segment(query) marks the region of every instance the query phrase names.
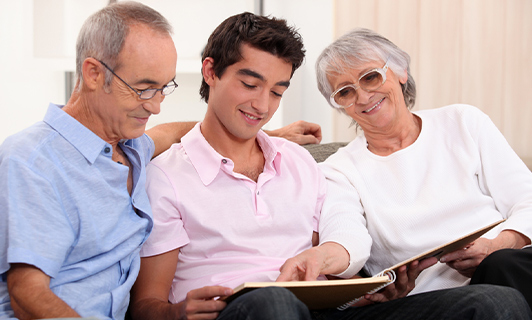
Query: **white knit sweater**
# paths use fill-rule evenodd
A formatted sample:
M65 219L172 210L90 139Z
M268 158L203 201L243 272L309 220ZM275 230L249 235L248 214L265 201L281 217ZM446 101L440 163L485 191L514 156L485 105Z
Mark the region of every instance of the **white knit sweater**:
M509 219L484 236L492 239L503 229L516 230L532 239L532 174L511 148L489 117L476 108L465 105L452 105L442 108L415 112L422 120L422 130L417 140L411 146L384 157L375 155L367 149L367 142L363 134L325 161L321 167L328 180L328 191L320 222L320 243L331 241L341 243L350 253L350 267L341 275L347 277L359 271L364 266L367 272L373 275L397 263L438 245L445 243L502 218ZM468 283L469 279L443 264L439 263L421 273L416 282L414 293L459 286Z

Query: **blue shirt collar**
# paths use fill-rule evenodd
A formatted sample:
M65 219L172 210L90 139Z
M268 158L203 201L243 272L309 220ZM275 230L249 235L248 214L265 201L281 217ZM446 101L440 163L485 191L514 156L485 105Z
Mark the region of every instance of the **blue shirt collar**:
M50 103L43 121L51 127L67 140L71 144L84 156L91 165L96 161L96 159L106 147L111 148L110 144L106 142L90 130L68 114L62 110L62 106ZM111 152L107 153L111 156Z

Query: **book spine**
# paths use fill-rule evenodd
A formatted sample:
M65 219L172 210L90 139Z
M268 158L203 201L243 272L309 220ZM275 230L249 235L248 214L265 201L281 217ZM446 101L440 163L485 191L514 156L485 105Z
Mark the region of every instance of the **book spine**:
M396 280L396 276L395 271L391 270L384 273L382 272L374 276L377 277L387 275L390 280L391 281L370 291L365 294L372 294L377 292L394 282ZM343 311L352 306L365 297L363 296L356 298L342 305L337 307L337 310L342 311Z

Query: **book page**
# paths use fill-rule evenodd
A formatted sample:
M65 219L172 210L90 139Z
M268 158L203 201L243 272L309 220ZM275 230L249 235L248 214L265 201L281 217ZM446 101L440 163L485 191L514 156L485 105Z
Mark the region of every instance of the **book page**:
M421 260L432 257L435 257L439 260L441 256L446 254L460 249L465 247L472 242L497 225L505 221L505 219L503 219L477 230L457 239L436 247L397 264L380 272L375 276L380 276L385 274L391 271L395 271L402 266L410 263L417 260Z
M234 294L224 299L228 303L243 294L255 289L271 286L280 286L286 288L296 295L297 298L307 305L309 309L314 310L328 308L335 308L340 306L364 295L369 292L385 286L392 282L387 276L377 277L351 279L333 280L311 281L270 282L247 282L234 289Z

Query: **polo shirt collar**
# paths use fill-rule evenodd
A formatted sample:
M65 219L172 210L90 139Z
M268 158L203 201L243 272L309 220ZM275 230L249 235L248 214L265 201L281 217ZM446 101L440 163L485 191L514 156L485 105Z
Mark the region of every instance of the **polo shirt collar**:
M62 106L56 105L51 103L48 107L48 109L44 118L44 122L46 123L77 149L87 160L92 165L105 147L110 147L110 145L94 133L68 114L62 110Z
M186 153L204 185L209 185L217 176L224 166L228 166L227 169L232 171L234 167L233 161L219 154L206 140L202 134L200 128L201 122L196 124L194 128L181 139L182 144ZM276 147L268 135L261 130L257 133L257 138L265 158L265 170L270 169L280 175L281 161L281 153Z
M257 138L259 145L261 148L265 158L265 170L270 168L276 172L277 174L281 174L281 157L282 159L280 148L277 147L269 136L261 130L257 134ZM284 144L286 141L281 142Z

